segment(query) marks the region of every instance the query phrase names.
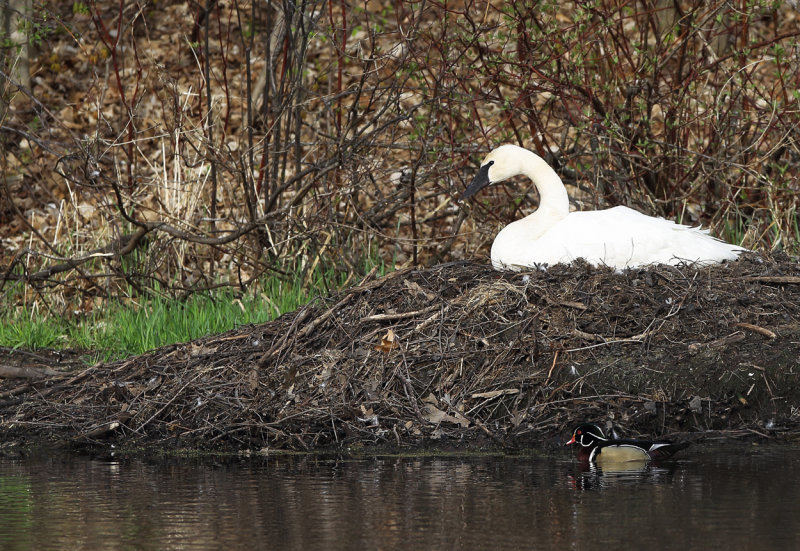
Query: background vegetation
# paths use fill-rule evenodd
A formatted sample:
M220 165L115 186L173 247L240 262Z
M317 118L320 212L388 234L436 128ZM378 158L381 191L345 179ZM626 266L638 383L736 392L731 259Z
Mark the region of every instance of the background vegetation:
M455 202L486 152L501 142L517 142L545 156L563 177L577 208L601 208L621 204L686 223L708 225L720 236L754 249L798 251L798 110L800 70L798 13L791 3L758 1L478 1L212 0L90 1L34 1L4 33L1 73L0 301L9 316L53 315L55 319L80 321L111 304L140 304L148 297L182 300L193 294L227 287L232 301L247 295L275 302L275 281L307 286L314 280L322 292L352 281L376 263L401 266L485 256L499 226L535 208L536 194L527 180L495 187L465 209ZM17 75L26 57L30 45L29 87Z

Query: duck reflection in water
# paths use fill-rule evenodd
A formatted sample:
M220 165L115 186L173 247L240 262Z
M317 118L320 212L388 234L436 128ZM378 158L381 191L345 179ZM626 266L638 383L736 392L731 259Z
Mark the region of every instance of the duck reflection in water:
M670 463L666 466L656 465L652 462L626 463L612 464L602 468L595 464L581 463L577 466L576 472L568 473L567 478L568 485L572 490L581 491L602 490L619 486L647 484L657 485L671 483L674 475L678 468L676 463Z

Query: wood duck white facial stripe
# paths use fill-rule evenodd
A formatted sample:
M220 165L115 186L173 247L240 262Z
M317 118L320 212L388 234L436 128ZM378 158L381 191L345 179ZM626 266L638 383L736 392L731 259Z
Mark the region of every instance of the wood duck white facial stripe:
M599 426L592 424L586 424L578 427L574 432L571 440L565 444L570 445L576 443L584 447L591 447L597 445L598 441L606 442L608 440Z

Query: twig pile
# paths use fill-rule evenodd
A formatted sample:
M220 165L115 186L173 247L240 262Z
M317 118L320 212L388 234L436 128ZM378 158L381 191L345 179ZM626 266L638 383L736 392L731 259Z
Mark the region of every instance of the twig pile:
M36 437L66 443L237 450L329 448L367 445L402 446L433 442L446 446L522 447L565 432L577 421L611 419L632 433L740 429L763 431L798 428L800 395L800 266L784 258L747 257L739 262L705 269L665 267L616 273L579 265L521 274L500 274L483 265L456 262L427 269L404 269L377 280L369 279L338 295L320 300L272 322L161 349L112 364L101 364L23 385L9 378L0 387L0 432L5 438Z

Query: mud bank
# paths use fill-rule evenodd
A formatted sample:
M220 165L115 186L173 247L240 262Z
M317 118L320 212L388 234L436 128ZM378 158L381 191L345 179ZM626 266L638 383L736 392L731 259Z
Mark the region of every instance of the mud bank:
M621 273L579 265L518 274L501 274L484 265L461 263L397 271L379 280L368 279L345 292L318 301L267 324L246 327L116 362L87 367L54 355L4 352L0 362L41 374L41 378L6 378L0 385L0 437L6 447L29 443L71 448L218 451L408 449L430 446L464 450L488 447L509 450L554 445L581 420L612 422L626 435L676 435L698 439L710 434L797 435L800 431L800 264L782 255L768 258L753 255L735 263L701 269L662 267Z

